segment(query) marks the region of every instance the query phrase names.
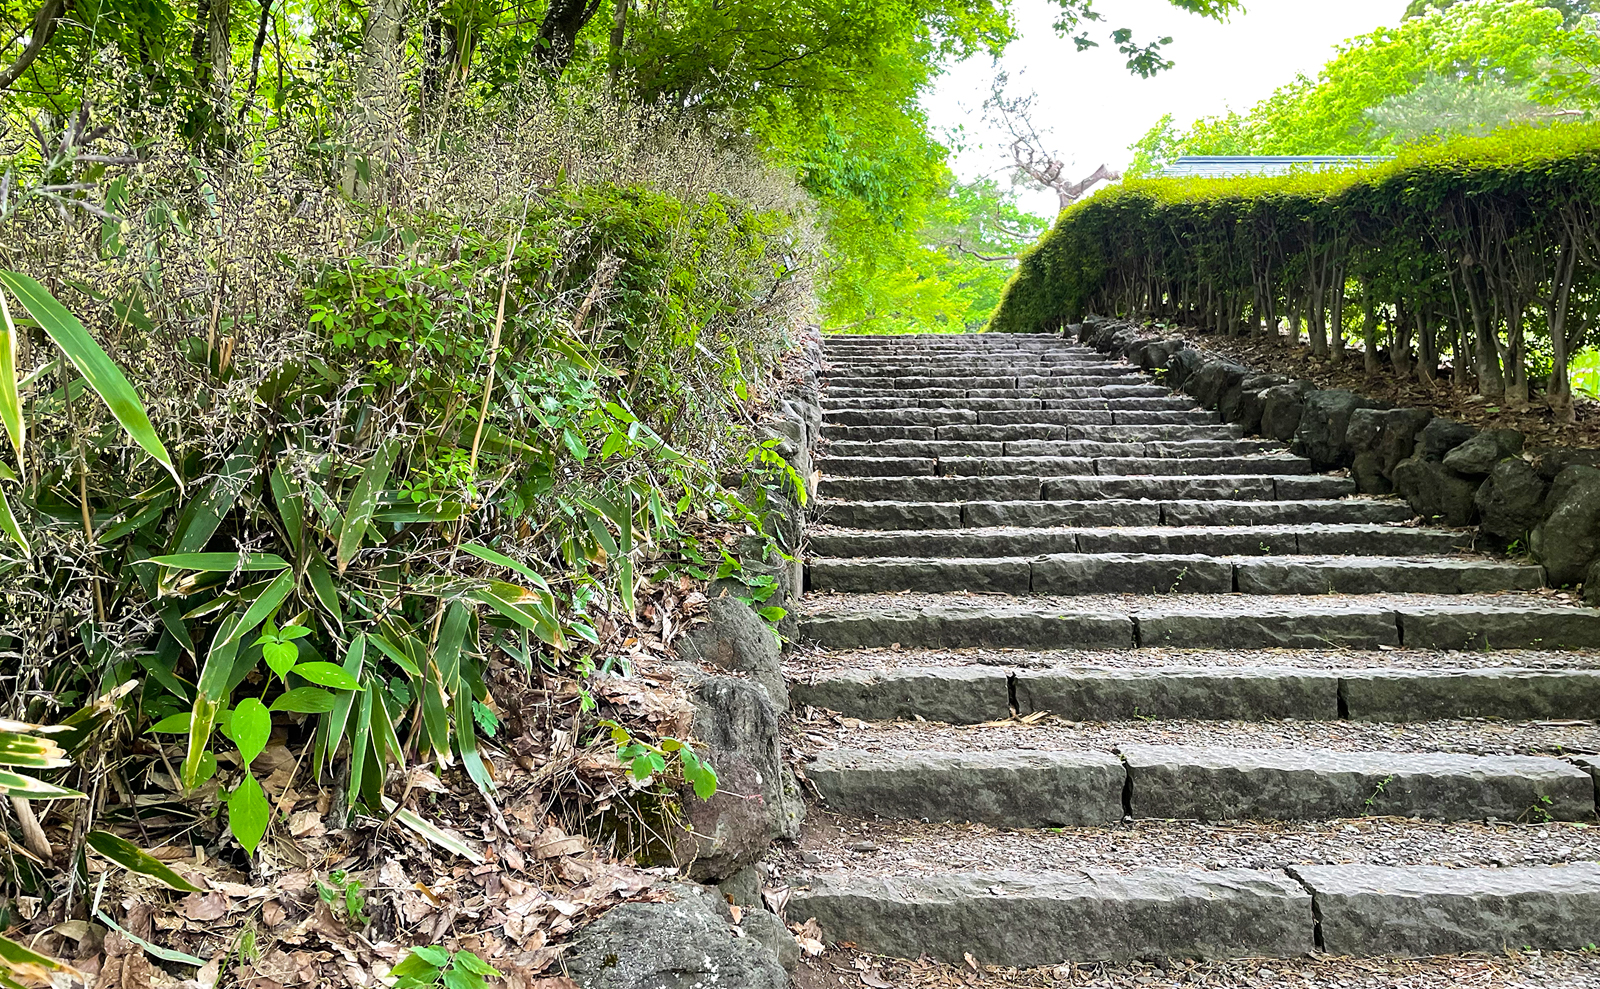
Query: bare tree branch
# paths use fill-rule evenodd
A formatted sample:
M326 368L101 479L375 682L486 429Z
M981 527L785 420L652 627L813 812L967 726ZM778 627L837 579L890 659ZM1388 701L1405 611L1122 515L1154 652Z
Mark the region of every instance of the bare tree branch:
M1038 93L1031 93L1024 97L1008 97L1004 91L1009 78L1002 72L994 82L991 96L984 103L985 112L1002 125L1012 137L1010 148L1016 172L1024 176L1033 184L1057 192L1059 209L1065 209L1084 195L1088 190L1101 181L1114 181L1121 178L1121 173L1112 170L1103 164L1090 175L1077 183L1064 178L1067 164L1053 156L1032 121L1032 109Z
M45 0L32 21L29 42L17 59L10 67L0 72L0 91L7 89L26 72L53 36L59 20L68 7L68 0Z

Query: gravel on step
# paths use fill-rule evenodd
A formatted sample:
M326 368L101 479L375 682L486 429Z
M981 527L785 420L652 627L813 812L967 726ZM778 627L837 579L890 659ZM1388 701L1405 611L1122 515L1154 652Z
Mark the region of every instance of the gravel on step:
M997 966L950 965L930 960L891 959L837 948L815 959L806 959L795 974L797 989L837 989L841 986L892 986L896 989L1001 989L1194 989L1201 986L1218 989L1474 989L1593 989L1600 984L1600 954L1585 952L1510 952L1500 955L1476 954L1418 958L1347 959L1325 956L1297 959L1251 959L1201 962L1172 960L1115 964L1092 963L1023 970Z
M1271 722L1160 720L1125 722L1067 722L1048 716L1030 725L1017 720L965 726L920 722L866 722L858 719L816 715L811 722L795 718L789 730L794 749L806 753L835 748L875 750L992 751L1003 749L1110 752L1132 745L1349 751L1435 752L1482 756L1509 755L1557 755L1600 752L1600 725L1592 721L1505 722L1485 719L1435 721L1400 724L1350 721L1308 722L1279 721Z
M1464 868L1552 865L1600 860L1600 828L1570 823L1534 824L1424 821L1387 817L1365 817L1331 821L1211 823L1139 820L1111 826L1008 830L980 824L855 819L826 812L810 807L797 845L781 850L775 861L784 877L842 869L858 875L914 876L977 871L1069 872L1080 869L1277 869L1292 865L1360 864L1390 866L1419 865Z
M784 673L791 682L816 682L842 671L950 667L1013 669L1147 670L1168 667L1291 667L1322 671L1395 668L1439 670L1513 668L1542 669L1600 669L1600 657L1592 653L1521 650L1478 651L1283 649L1224 651L1156 647L1109 651L978 649L874 649L831 651L801 645L785 658Z
M1183 594L1155 596L1139 594L1036 595L1023 598L1010 595L967 592L933 593L910 592L867 594L842 594L823 591L805 594L800 615L945 607L989 608L1020 604L1039 611L1058 609L1072 613L1121 614L1169 610L1181 606L1185 612L1225 615L1262 612L1273 608L1350 607L1397 610L1440 607L1531 607L1576 606L1570 594L1521 591L1446 595L1380 593L1353 595L1334 594L1306 595Z

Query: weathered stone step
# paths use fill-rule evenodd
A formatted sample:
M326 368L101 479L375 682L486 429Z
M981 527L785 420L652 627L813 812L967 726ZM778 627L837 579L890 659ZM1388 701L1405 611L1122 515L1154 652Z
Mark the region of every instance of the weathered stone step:
M1136 646L1253 649L1278 648L1333 648L1376 649L1381 646L1446 649L1600 649L1600 610L1549 605L1509 594L1464 604L1443 595L1394 595L1381 599L1319 599L1231 596L1193 602L1128 598L1032 599L988 606L957 596L912 603L892 595L859 595L817 598L808 602L801 619L801 639L832 649L878 648L898 645L903 648L1125 649Z
M1307 475L1315 472L1309 460L1279 454L1218 458L1155 458L1133 457L1105 458L1071 457L948 457L935 460L928 458L848 457L831 456L816 461L826 477L1011 476L1030 475L1044 477L1104 475L1108 476L1183 475ZM1335 493L1345 493L1341 484Z
M1051 362L1012 358L979 363L954 360L909 365L874 363L861 363L827 372L827 381L850 382L847 386L858 387L862 379L872 379L890 387L896 381L1001 376L1111 378L1128 378L1142 375L1137 369L1124 364L1112 364L1104 362Z
M942 426L965 425L1050 426L1221 425L1220 416L1216 412L1124 409L1116 406L1096 409L1061 410L1057 409L998 411L938 408L860 409L832 410L825 415L825 424L829 426Z
M1223 526L1108 528L977 529L910 531L814 530L809 537L812 558L895 557L1023 557L1059 553L1161 553L1224 556L1314 555L1331 556L1438 556L1471 550L1474 541L1470 532L1391 525L1330 525L1322 526Z
M1239 558L1184 554L1070 553L1023 557L970 557L812 558L805 567L807 589L848 593L907 591L939 593L965 590L1014 594L1080 595L1093 593L1286 595L1403 593L1456 594L1538 589L1544 585L1543 567L1484 559L1259 557Z
M1292 525L1297 524L1346 524L1400 522L1414 518L1407 504L1392 500L1349 498L1338 500L1263 501L1148 500L1058 501L978 501L970 502L844 501L832 500L819 503L820 520L831 525L857 529L916 530L1005 527L1099 526L1103 527Z
M1018 373L977 375L963 374L912 376L835 376L828 379L828 388L901 388L910 389L933 388L956 389L1011 389L1102 386L1112 384L1144 384L1149 380L1133 368L1113 369L1116 373L1094 373L1087 369L1062 369L1060 373Z
M988 388L976 389L954 388L843 388L831 385L824 394L831 399L870 398L884 397L922 400L967 398L978 399L1045 399L1171 397L1171 391L1158 385L1127 383L1118 384L1016 388Z
M829 440L879 441L884 440L941 440L995 442L1022 441L1072 441L1076 440L1147 443L1151 442L1236 440L1241 438L1240 427L1231 424L1209 425L1185 425L1163 424L1134 425L958 424L938 426L898 425L851 426L825 422L822 436Z
M806 766L806 775L830 811L856 816L976 823L1018 828L1112 825L1124 818L1165 820L1327 820L1366 816L1399 816L1451 821L1522 818L1535 813L1537 820L1586 821L1596 817L1594 782L1586 771L1559 759L1537 756L1478 756L1438 753L1125 745L1118 752L1040 748L869 751L847 747L822 751Z
M827 414L839 411L887 410L916 408L978 411L1071 410L1130 410L1183 411L1196 409L1193 402L1183 398L1171 396L1105 396L1097 394L1080 397L1060 398L914 398L895 396L871 396L824 398L821 405Z
M1007 456L1036 456L1078 458L1192 458L1261 455L1284 455L1283 445L1261 440L1235 439L1165 442L1111 442L1090 440L1068 441L1023 441L1001 442L896 439L876 442L841 440L830 442L826 448L826 458L859 457L925 459L958 458L993 458Z
M790 682L790 698L797 711L809 706L868 721L911 721L918 718L950 724L978 724L1006 719L1014 708L1019 717L1044 711L1070 721L1129 721L1148 718L1254 722L1279 720L1316 721L1348 720L1393 723L1472 718L1515 720L1590 719L1600 708L1600 669L1320 669L1271 665L1282 656L1265 652L1256 667L1175 666L1100 668L1079 665L1012 669L987 665L861 668Z
M1348 478L1319 475L1107 475L1064 476L985 476L825 477L818 488L824 498L854 501L1085 501L1098 499L1155 500L1216 499L1234 501L1298 501L1339 498L1355 493L1355 483Z
M1499 952L1510 947L1580 950L1595 942L1595 918L1600 916L1600 864L1582 863L1544 867L1460 869L1355 865L1293 866L1287 871L1258 869L1086 869L1064 872L992 871L894 877L842 870L803 877L789 895L789 916L817 920L829 942L850 942L859 951L903 957L929 956L958 964L968 955L984 964L1039 968L1065 962L1247 957L1294 958L1319 948L1342 955L1424 955L1469 951Z

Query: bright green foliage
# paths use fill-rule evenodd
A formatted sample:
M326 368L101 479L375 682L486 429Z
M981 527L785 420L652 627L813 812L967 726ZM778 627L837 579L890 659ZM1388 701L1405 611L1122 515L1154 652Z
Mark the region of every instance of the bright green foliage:
M395 980L395 989L431 989L442 986L446 989L487 989L486 978L503 978L502 974L486 963L473 952L464 950L453 952L434 946L417 946L389 972Z
M1562 110L1588 111L1600 105L1594 80L1600 67L1600 40L1582 22L1564 29L1562 12L1539 0L1463 0L1448 7L1347 41L1314 80L1302 76L1243 114L1234 112L1199 120L1187 132L1179 132L1166 116L1134 148L1137 156L1129 175L1151 175L1166 162L1181 155L1385 154L1404 142L1437 135L1481 133L1510 121L1559 119L1549 115Z
M992 324L998 330L1029 331L1095 312L1153 312L1196 321L1227 333L1277 326L1281 315L1305 316L1311 347L1321 356L1340 349L1344 304L1353 298L1364 308L1368 366L1376 367L1375 313L1388 325L1388 355L1396 372L1432 378L1445 354L1458 381L1475 376L1480 393L1492 401L1528 402L1530 371L1549 371L1547 399L1561 413L1571 408L1567 365L1600 313L1600 124L1553 129L1521 128L1407 152L1392 162L1371 168L1273 178L1132 181L1068 209L1042 243L1025 257Z

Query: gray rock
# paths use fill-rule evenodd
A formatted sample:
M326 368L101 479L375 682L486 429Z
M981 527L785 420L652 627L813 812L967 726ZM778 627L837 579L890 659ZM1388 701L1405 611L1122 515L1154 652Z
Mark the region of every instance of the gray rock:
M1576 465L1583 466L1600 467L1600 450L1592 449L1557 447L1547 447L1532 452L1534 468L1545 481L1552 481L1567 467Z
M1552 483L1546 502L1547 517L1531 531L1530 543L1535 555L1546 567L1551 584L1558 587L1573 584L1584 579L1590 566L1600 554L1600 469L1575 465L1563 470Z
M1586 863L1551 867L1475 869L1432 867L1386 867L1361 865L1293 866L1288 870L1308 886L1315 897L1324 950L1333 955L1435 955L1471 951L1501 952L1527 946L1542 949L1582 949L1595 942L1600 911L1600 864Z
M690 690L693 735L707 746L706 758L718 773L719 791L706 801L689 792L684 793L681 804L691 832L680 836L676 856L693 879L723 881L761 858L773 840L796 838L805 809L794 778L782 759L779 729L779 713L760 684L728 677L699 677Z
M1351 475L1360 493L1381 495L1393 492L1393 483L1382 469L1380 456L1372 450L1364 450L1353 454L1351 466Z
M785 970L792 973L798 966L802 954L799 943L780 918L765 909L756 908L745 912L740 923L747 937L765 945Z
M1228 360L1211 360L1187 377L1182 386L1182 390L1193 397L1202 409L1216 409L1223 391L1240 382L1250 373L1248 368Z
M1233 383L1222 391L1218 401L1217 408L1224 421L1238 423L1244 426L1246 432L1254 432L1259 428L1260 414L1260 401L1254 402L1254 421L1246 423L1245 403L1246 397L1276 385L1288 383L1290 379L1281 375L1271 374L1261 375L1252 373Z
M1400 462L1414 454L1419 434L1431 420L1432 414L1427 409L1409 408L1387 410L1383 413L1382 428L1372 448L1379 457L1381 473L1389 477Z
M1521 453L1524 440L1523 434L1516 430L1497 429L1482 431L1448 452L1442 459L1446 466L1460 474L1481 476L1488 475L1496 464L1509 457L1514 457Z
M1016 750L947 752L922 750L887 752L837 749L824 751L806 768L806 775L832 811L858 817L982 823L1003 827L1049 827L1108 825L1122 820L1125 773L1121 762L1110 753Z
M1424 518L1448 526L1463 527L1472 523L1475 510L1474 500L1477 484L1455 474L1438 461L1427 459L1419 454L1400 462L1394 469L1393 477L1396 493L1403 497L1415 512Z
M675 902L621 904L578 933L568 960L568 973L582 989L708 989L717 985L734 989L787 989L788 977L769 945L754 937L739 937L730 924L727 910L715 893L689 884L675 884L671 889L679 896Z
M1185 348L1171 355L1167 363L1167 383L1174 388L1181 388L1187 379L1204 364L1204 358L1199 352L1191 348Z
M1309 389L1297 383L1270 387L1261 393L1262 407L1260 434L1271 439L1287 442L1292 440L1300 424L1304 409L1304 396Z
M924 952L959 965L968 952L980 962L1026 967L1058 964L1063 961L1123 961L1153 957L1202 958L1262 956L1297 957L1313 949L1311 898L1302 886L1280 872L1233 869L1206 871L1139 869L1123 872L1089 869L1070 874L998 872L919 878L831 875L814 876L791 894L789 915L817 919L829 941L851 941L862 951L913 958Z
M761 890L763 883L763 873L757 865L750 865L741 869L717 884L717 889L730 902L741 907L758 906L762 905Z
M740 599L730 596L711 597L706 603L706 622L692 627L675 643L679 655L686 659L748 674L765 689L772 703L780 708L788 708L787 686L781 670L780 642L772 627Z
M1549 485L1530 464L1519 458L1507 458L1495 464L1475 494L1474 503L1480 514L1480 530L1504 546L1517 541L1526 541L1530 532L1543 519Z
M1313 390L1304 396L1302 414L1293 438L1296 449L1320 468L1325 469L1348 465L1350 456L1345 440L1351 416L1356 410L1371 405L1367 400L1346 389Z
M1413 454L1416 435L1432 416L1427 410L1359 408L1352 412L1346 431L1345 442L1352 456L1351 470L1361 493L1386 494L1393 490L1392 473L1398 463Z
M1341 675L1341 693L1349 720L1393 723L1472 718L1520 720L1588 719L1600 710L1600 671L1588 670L1479 669L1457 670L1380 669L1347 671Z
M1222 820L1242 819L1323 820L1368 815L1414 817L1448 820L1517 819L1533 811L1557 820L1584 820L1594 816L1593 782L1586 773L1559 759L1519 756L1480 757L1437 753L1359 752L1126 745L1121 748L1131 783L1131 811L1136 818Z
M1433 461L1441 461L1447 453L1471 438L1477 433L1477 429L1471 426L1434 416L1422 429L1417 437L1423 458Z
M1600 607L1600 560L1596 560L1591 566L1585 578L1582 589L1584 602L1591 607Z

